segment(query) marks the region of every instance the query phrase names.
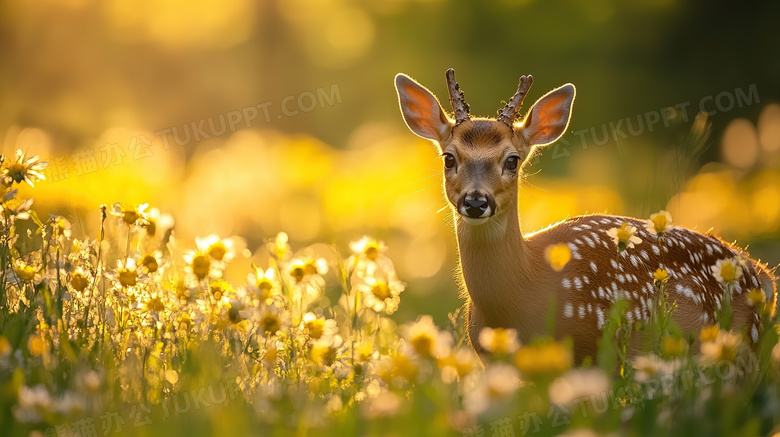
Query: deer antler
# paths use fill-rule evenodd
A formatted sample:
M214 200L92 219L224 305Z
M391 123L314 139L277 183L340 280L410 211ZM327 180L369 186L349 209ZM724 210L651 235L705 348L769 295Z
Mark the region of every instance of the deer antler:
M446 77L448 85L449 96L450 102L454 111L456 126L462 122L470 119L469 112L469 106L464 100L464 94L455 80L454 74L454 69L451 68L446 71Z
M519 110L521 109L523 100L533 82L533 77L530 75L524 75L520 77L517 91L510 100L499 113L497 120L502 122L512 127Z

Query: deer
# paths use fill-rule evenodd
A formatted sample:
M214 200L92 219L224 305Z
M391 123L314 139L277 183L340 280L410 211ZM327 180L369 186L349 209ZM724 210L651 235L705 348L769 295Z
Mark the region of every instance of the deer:
M761 326L759 311L745 299L749 290L760 289L773 313L777 293L773 271L737 247L711 234L673 226L661 235L644 228L647 221L629 217L597 214L572 217L525 236L520 228L519 181L536 151L557 141L569 127L576 90L571 82L554 89L539 98L521 118L519 114L534 77L521 75L516 92L495 117L473 117L451 68L445 74L453 115L446 113L434 94L403 72L395 75L395 86L402 117L412 133L431 142L442 159L444 195L452 212L459 260L456 271L466 299L466 333L470 344L484 363L488 355L478 340L483 327L514 329L522 345L545 333L549 314L554 315L554 339L571 338L574 363L582 363L586 356L595 359L610 308L619 298L628 301L624 318L629 322L647 322L653 315L653 303L661 289L655 286L654 272L661 267L667 271L665 288L669 303L676 306L671 317L683 333L697 334L703 327L714 324L725 295L713 269L721 260L737 260L741 275L729 287L733 326L745 329L750 342L757 343ZM637 229L633 236L642 241L620 251L610 233L624 225ZM570 260L558 270L545 257L546 249L562 243L570 251ZM640 352L634 333L628 345L629 357Z

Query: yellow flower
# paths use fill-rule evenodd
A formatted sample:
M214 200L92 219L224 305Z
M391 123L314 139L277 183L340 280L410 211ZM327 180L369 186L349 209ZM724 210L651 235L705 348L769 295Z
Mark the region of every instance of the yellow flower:
M289 267L289 273L298 283L310 280L317 282L321 282L321 275L328 273L328 266L326 260L323 258L296 258L291 261Z
M285 259L289 255L290 251L290 247L288 243L288 236L285 232L280 232L275 238L267 243L267 247L269 251L274 258L278 260Z
M452 352L448 355L438 360L438 364L442 371L442 378L447 382L452 382L457 378L462 378L471 373L475 366L474 357L474 352L471 350L463 348L458 350L457 352Z
M633 248L635 244L639 244L643 241L635 235L637 230L637 229L626 222L623 222L620 228L612 228L607 231L608 236L612 238L614 243L617 247L619 252L629 248Z
M335 335L321 338L312 345L311 354L312 360L322 366L330 366L334 364L343 345L343 341L340 336Z
M561 271L570 260L572 256L570 248L565 243L552 244L545 249L545 257L552 268L556 271Z
M514 353L519 347L516 330L512 329L483 327L479 334L479 344L486 350L494 354L503 355Z
M553 377L562 374L571 368L573 364L573 356L569 348L559 342L551 341L545 343L528 345L523 347L518 350L514 357L514 363L524 378L534 379L542 377L547 378Z
M117 276L119 283L124 287L131 287L136 285L138 277L138 274L134 258L129 258L124 262L118 260Z
M406 285L392 277L389 281L382 279L368 276L364 278L357 287L358 291L362 293L363 301L364 305L378 313L383 312L387 314L391 314L395 312L400 301L400 293L404 291Z
M747 302L752 306L760 308L766 301L766 296L764 292L759 288L752 288L746 295Z
M416 381L420 370L419 366L415 361L403 354L396 354L389 357L385 357L380 363L377 372L385 381L389 383L396 378L400 378L410 382Z
M741 335L730 332L720 331L714 340L706 342L701 345L701 351L700 364L705 365L712 364L716 364L722 361L734 361L739 352L742 339Z
M662 284L666 283L668 280L668 274L667 270L659 268L655 271L653 275L655 280L655 284L658 288Z
M0 357L2 357L6 356L10 354L12 350L11 346L9 342L4 336L0 336Z
M670 213L664 210L659 212L651 215L645 227L645 228L649 233L653 233L657 235L660 235L672 229L672 218Z
M680 357L684 355L687 348L687 344L684 339L671 336L667 336L663 338L661 348L663 355L674 358L675 357Z
M145 268L148 273L155 273L159 268L159 262L160 262L155 254L150 253L145 255L142 259L140 264Z
M444 333L441 333L434 323L431 315L424 315L417 321L403 326L401 330L403 337L410 345L416 355L422 358L437 357L444 356L449 353L451 338Z
M383 242L365 236L360 240L350 243L350 247L355 256L362 256L371 261L375 261L386 251L386 247Z
M11 179L13 182L20 183L25 180L30 186L34 186L35 182L39 180L45 180L45 175L41 172L49 165L45 162L42 162L38 156L27 158L25 153L17 149L15 161L8 161L2 170L4 176Z
M281 329L282 325L280 317L276 313L272 312L265 312L261 317L259 323L260 327L264 333L270 335L274 335Z
M128 226L141 225L146 223L145 219L147 214L145 210L148 206L148 202L135 207L118 203L114 203L113 208L112 215L118 217L120 221L124 223Z
M720 332L719 326L715 325L703 327L700 333L700 339L702 343L713 341L717 339Z
M211 256L200 250L185 254L184 258L188 265L188 269L196 276L198 280L202 280L213 273L212 268Z
M39 334L32 334L28 339L27 345L31 355L36 356L41 356L45 352L45 348L46 344L42 338Z
M742 268L738 259L736 258L732 258L730 259L726 259L718 260L715 265L711 267L712 274L721 284L726 285L736 282L742 275Z
M166 232L174 226L174 220L170 215L161 213L159 209L153 207L146 216L142 224L149 236L155 236L155 235L159 229L164 233Z
M635 369L634 378L637 382L645 382L649 380L656 380L668 376L673 375L678 371L682 364L682 360L674 360L670 361L664 360L652 353L651 354L638 356L632 362L632 367Z
M228 263L233 260L238 250L245 245L242 239L235 237L221 239L217 234L212 234L205 237L196 237L196 243L198 250L206 254L218 263Z
M326 338L333 337L338 332L338 328L334 320L325 318L310 312L305 314L303 318L304 325L303 326L310 339L318 340L322 338Z
M164 304L162 300L159 296L155 296L150 298L146 303L146 307L149 311L158 312L162 312L165 308Z
M179 330L184 331L189 331L190 327L191 327L193 322L191 317L189 313L182 313L177 319L177 325Z
M86 274L81 268L77 268L71 275L70 284L73 289L79 292L83 292L89 285L89 280Z
M213 280L209 285L209 290L216 300L222 299L225 295L233 292L232 286L229 282L222 280Z
M21 259L15 259L14 262L14 271L20 280L27 283L33 281L40 268L41 267L34 262L28 263Z

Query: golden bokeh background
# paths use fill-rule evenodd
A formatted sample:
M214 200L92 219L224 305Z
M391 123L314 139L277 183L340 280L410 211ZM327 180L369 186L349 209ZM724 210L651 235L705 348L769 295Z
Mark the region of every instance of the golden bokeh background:
M418 79L446 102L444 70L454 66L474 114L490 115L513 93L518 75L530 73L536 78L529 101L565 82L576 83L578 91L570 132L535 161L520 193L523 230L531 231L576 214L604 212L642 217L667 208L678 225L714 232L741 245L774 267L780 260L780 67L774 51L776 6L768 5L728 15L701 1L645 0L627 5L614 0L568 1L555 5L532 0L492 2L391 0L141 1L52 0L37 2L10 0L0 4L0 130L3 154L12 154L17 147L50 160L47 179L34 189L37 209L66 216L80 235L97 233L99 204L148 202L175 217L177 240L190 244L199 234L242 235L254 257L268 237L287 231L294 246L331 242L346 253L348 242L367 234L385 240L407 289L399 314L406 319L423 312L441 316L459 305L452 275L456 260L448 208L441 195L441 165L432 147L404 128L391 80L400 70ZM716 29L720 23L733 29L728 35ZM695 121L700 110L711 114ZM246 269L249 259L233 268Z

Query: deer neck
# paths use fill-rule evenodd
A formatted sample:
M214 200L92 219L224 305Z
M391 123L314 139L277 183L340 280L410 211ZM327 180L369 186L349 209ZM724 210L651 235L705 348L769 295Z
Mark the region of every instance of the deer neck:
M526 301L530 285L534 278L534 266L528 251L528 245L521 232L516 203L503 209L503 215L497 214L484 224L476 226L468 224L460 217L456 220L456 230L462 274L470 299L490 327L512 327L518 323L518 315L533 309L533 305Z

